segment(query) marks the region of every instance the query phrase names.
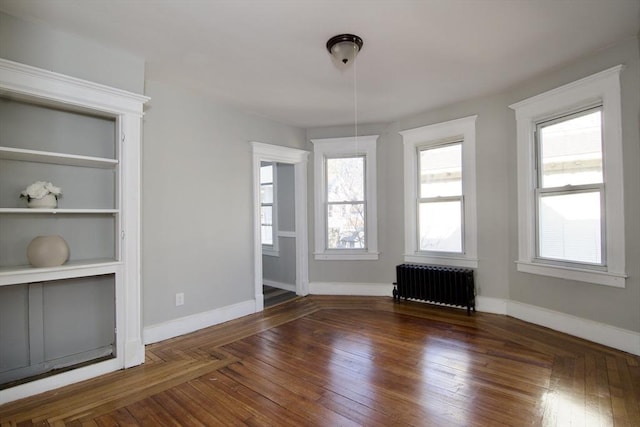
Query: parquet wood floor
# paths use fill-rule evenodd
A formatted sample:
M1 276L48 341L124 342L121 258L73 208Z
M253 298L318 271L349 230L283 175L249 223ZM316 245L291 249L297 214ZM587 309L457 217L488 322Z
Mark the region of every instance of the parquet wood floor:
M263 312L148 346L146 364L1 406L0 426L128 426L132 425L175 426L392 426L402 425L427 426L539 426L640 426L640 358L508 317L481 313L468 317L464 311L410 302L394 303L391 298L310 296L282 304Z

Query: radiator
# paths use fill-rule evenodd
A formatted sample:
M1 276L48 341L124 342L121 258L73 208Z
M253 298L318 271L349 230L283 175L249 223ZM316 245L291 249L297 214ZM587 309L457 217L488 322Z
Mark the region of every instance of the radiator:
M475 313L475 292L473 270L467 269L428 265L403 264L396 266L397 281L394 285L393 298L399 302L401 298L418 300L455 306L466 307L468 316L472 309Z

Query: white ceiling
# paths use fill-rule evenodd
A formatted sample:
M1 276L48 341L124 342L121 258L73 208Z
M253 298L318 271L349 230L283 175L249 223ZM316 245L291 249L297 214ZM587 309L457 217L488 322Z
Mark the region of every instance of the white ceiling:
M358 123L385 122L454 102L497 91L626 38L637 36L640 26L640 0L234 0L0 0L0 11L29 20L42 21L55 28L87 37L146 58L146 79L183 86L207 93L220 102L281 122L304 128L354 123L356 94ZM363 37L364 45L354 67L341 70L331 59L324 45L329 38L340 33L353 33ZM354 91L354 68L357 84Z

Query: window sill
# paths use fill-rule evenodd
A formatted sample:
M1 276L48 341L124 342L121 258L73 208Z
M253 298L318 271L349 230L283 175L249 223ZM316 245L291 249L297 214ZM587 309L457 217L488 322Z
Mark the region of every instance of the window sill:
M414 263L422 263L439 265L466 268L478 268L478 259L474 258L468 258L448 256L440 256L421 254L405 254L404 259L405 262Z
M552 265L546 265L523 261L517 261L517 271L522 272L547 276L590 283L601 285L621 288L625 288L626 275L625 274L583 269Z
M279 252L280 251L271 249L263 248L262 251L262 255L265 256L279 257Z
M314 253L315 260L337 260L346 261L369 260L379 260L379 252L370 252L340 253L324 252L322 253Z

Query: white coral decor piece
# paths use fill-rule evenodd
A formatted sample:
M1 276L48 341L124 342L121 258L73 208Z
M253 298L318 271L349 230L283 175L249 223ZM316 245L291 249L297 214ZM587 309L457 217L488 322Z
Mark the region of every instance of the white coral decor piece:
M27 198L28 201L32 199L41 199L50 194L54 195L57 199L62 193L61 188L55 186L50 182L38 181L28 186L22 193L20 197Z

